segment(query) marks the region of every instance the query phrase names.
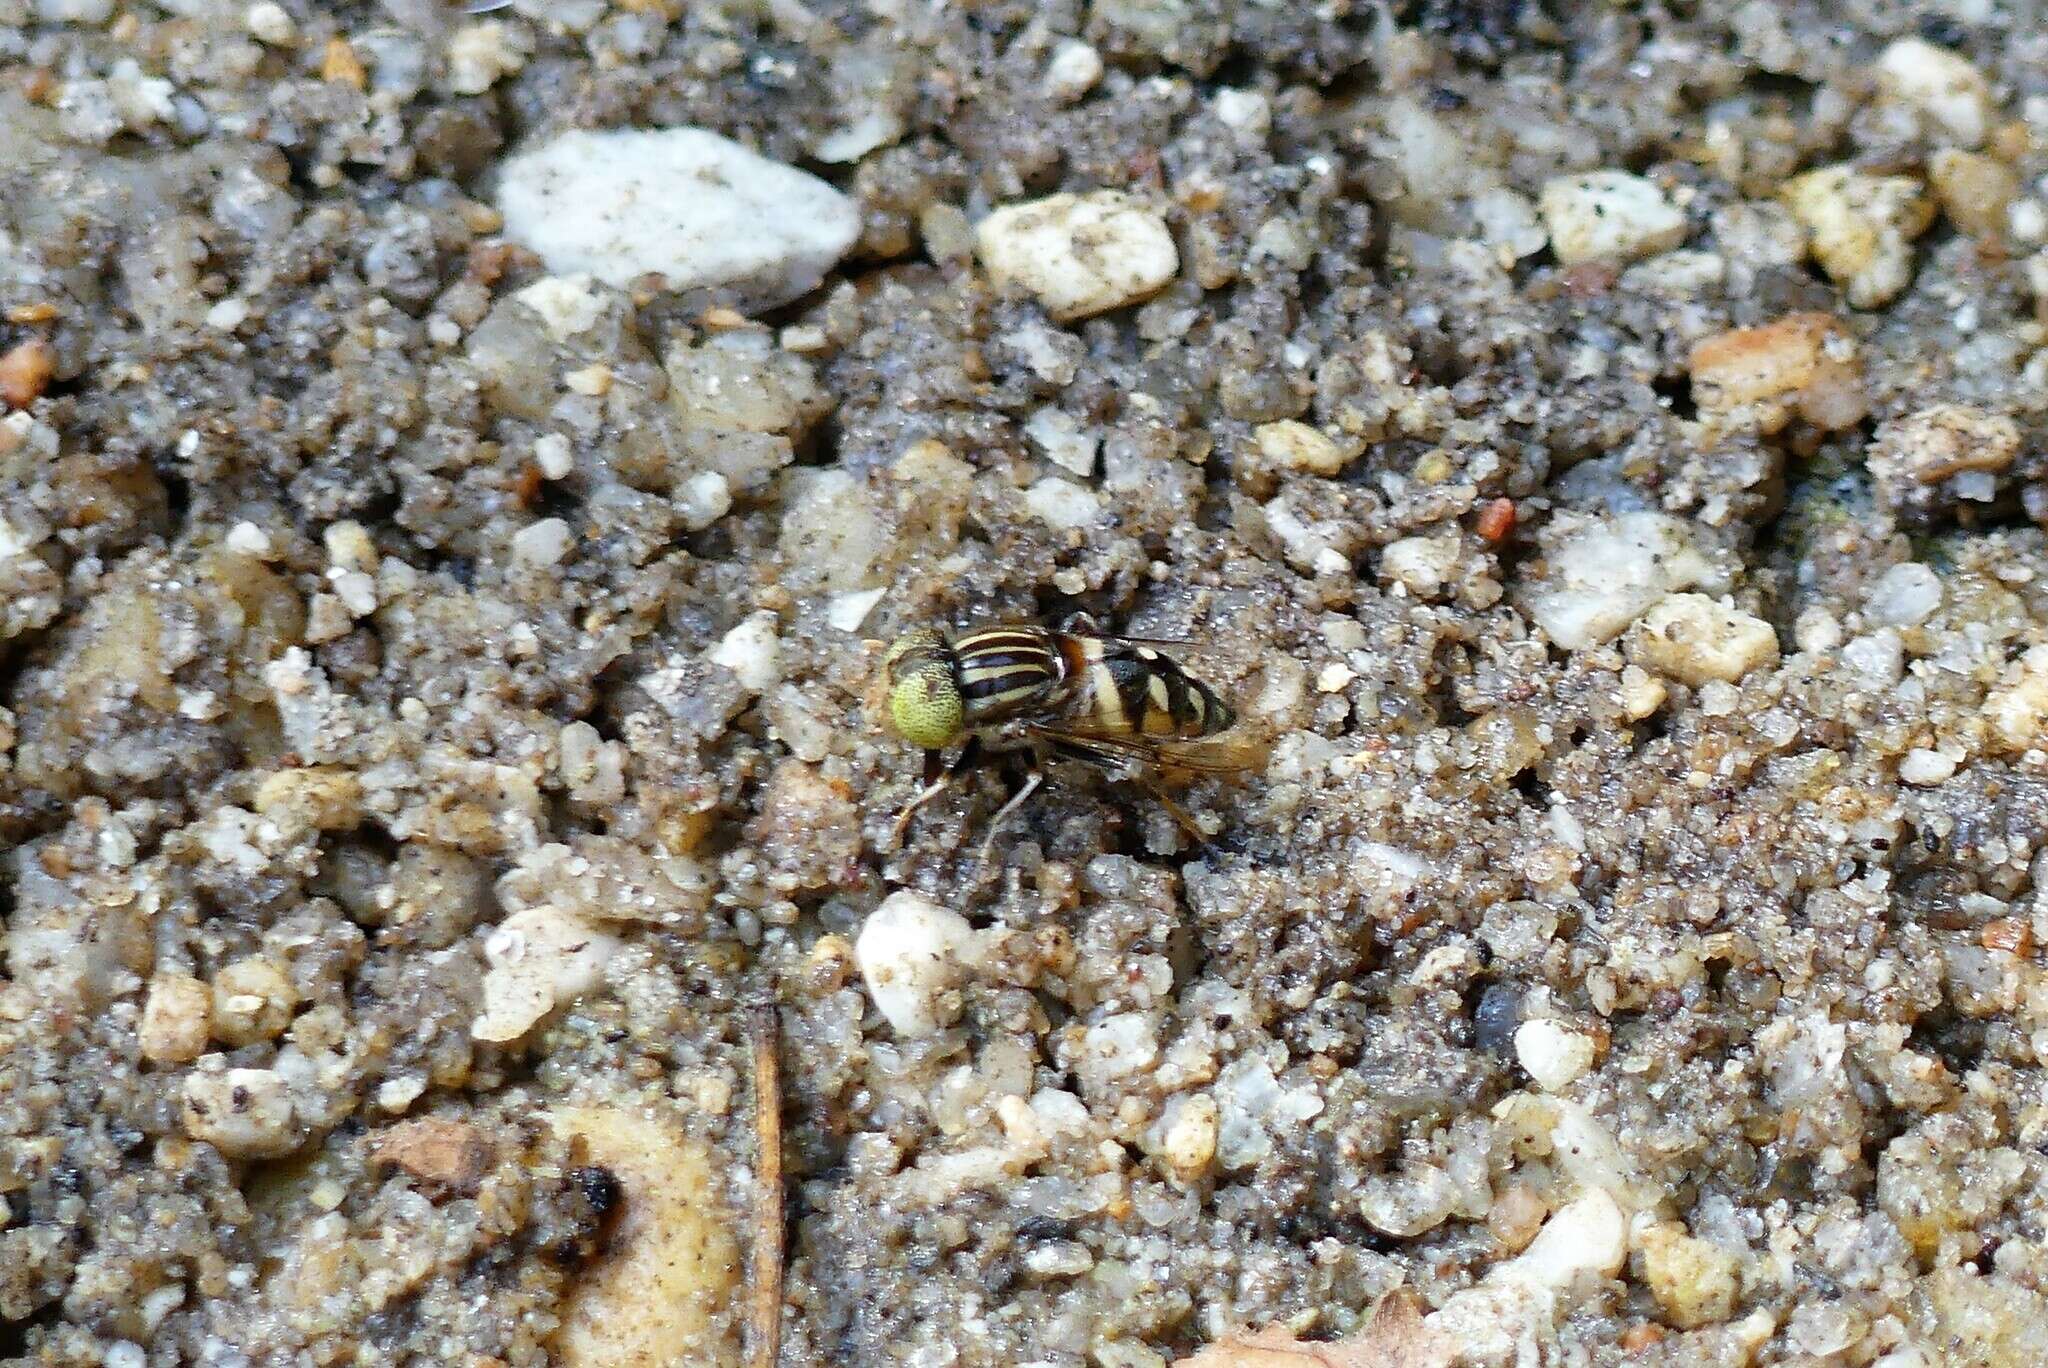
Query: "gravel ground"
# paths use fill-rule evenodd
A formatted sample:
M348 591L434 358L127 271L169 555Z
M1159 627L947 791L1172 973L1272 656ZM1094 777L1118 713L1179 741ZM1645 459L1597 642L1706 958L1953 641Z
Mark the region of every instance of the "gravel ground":
M750 1024L779 1003L788 1238L782 1364L1160 1368L1246 1325L1337 1338L1406 1284L1462 1364L2038 1364L2048 1325L2048 163L2048 33L2029 4L1147 0L523 0L479 16L438 1L0 0L0 1358L39 1365L739 1364L758 1192ZM1209 838L1193 843L1145 789L1066 764L978 858L1006 776L979 772L889 841L919 761L874 726L877 644L908 628L1083 611L1121 631L1190 640L1184 663L1236 705L1264 768L1177 789ZM639 142L577 131L691 129Z

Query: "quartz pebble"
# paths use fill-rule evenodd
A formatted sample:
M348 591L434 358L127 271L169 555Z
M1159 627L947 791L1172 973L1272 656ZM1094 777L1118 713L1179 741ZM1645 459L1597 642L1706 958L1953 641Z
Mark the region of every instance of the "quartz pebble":
M201 1069L187 1076L183 1094L182 1119L188 1136L212 1144L229 1158L274 1157L288 1152L297 1145L292 1106L284 1078L274 1070L253 1068ZM224 1057L208 1057L217 1062Z
M655 130L567 131L505 162L496 199L507 237L536 251L555 275L584 273L621 288L647 273L660 273L672 289L729 287L751 306L771 306L807 293L838 262L859 235L860 215L854 203L825 182L702 129L681 127Z
M1754 670L1778 659L1778 642L1773 628L1761 619L1700 593L1676 593L1665 598L1643 615L1628 643L1628 654L1635 662L1695 688L1712 681L1735 682Z
M1875 63L1880 82L1891 94L1915 108L1930 121L1942 139L1968 149L1982 144L1994 116L1989 83L1981 71L1959 54L1918 37L1905 37L1888 44Z
M960 1008L958 990L975 960L979 939L963 916L908 890L894 893L869 915L856 941L855 955L872 1000L898 1035L911 1037L932 1035L956 1019Z
M1312 426L1293 420L1283 420L1259 426L1254 435L1261 453L1281 468L1323 476L1334 476L1341 472L1348 460L1344 451L1326 435Z
M750 615L728 631L710 653L710 661L733 671L745 688L757 693L769 690L781 679L781 654L777 615L765 610Z
M1595 1051L1593 1039L1554 1020L1536 1019L1524 1023L1514 1032L1513 1043L1518 1061L1541 1089L1553 1092L1567 1087L1584 1073L1593 1062Z
M1099 497L1090 489L1059 477L1045 477L1024 490L1024 502L1034 516L1058 529L1073 529L1093 525L1099 518L1103 509Z
M1538 207L1548 226L1551 247L1563 265L1602 259L1630 261L1673 249L1685 240L1687 229L1685 216L1654 183L1641 176L1613 169L1552 178L1542 189Z
M1476 1286L1453 1294L1427 1322L1455 1338L1466 1356L1464 1360L1477 1368L1498 1368L1513 1361L1523 1335L1548 1330L1572 1302L1565 1294L1575 1288L1591 1286L1590 1278L1613 1277L1621 1268L1627 1252L1627 1227L1621 1207L1606 1191L1596 1190L1583 1194L1554 1213L1523 1252L1496 1267Z
M1612 639L1672 591L1710 584L1716 578L1713 566L1695 546L1684 523L1666 514L1635 512L1588 521L1566 533L1548 557L1549 574L1531 589L1526 600L1528 611L1553 642L1566 649L1584 649Z
M490 932L483 946L488 968L483 981L483 1009L471 1025L471 1036L480 1041L501 1043L516 1040L558 1006L592 989L601 981L603 968L620 946L618 941L555 907L545 905L515 912Z
M1899 765L1899 776L1903 782L1917 786L1930 787L1946 782L1957 771L1958 763L1954 758L1932 748L1916 748L1907 752Z
M1058 44L1047 63L1044 75L1044 84L1047 94L1057 100L1071 102L1086 94L1102 77L1105 67L1099 52L1088 43L1075 39L1065 39Z
M2048 645L2036 645L2025 651L2017 662L2007 669L2007 681L1989 693L1983 711L1991 725L1991 736L2000 749L2018 753L2037 746L2048 746Z
M1912 177L1875 175L1846 164L1815 170L1789 180L1780 188L1779 197L1807 230L1811 252L1828 276L1842 286L1849 305L1870 310L1888 303L1904 290L1912 275L1912 241L1931 225L1936 208L1920 182Z
M184 973L160 972L151 979L138 1034L143 1057L157 1063L185 1063L199 1058L208 1043L212 994L205 982Z
M977 251L984 266L999 285L1017 285L1036 297L1055 320L1066 321L1098 314L1150 296L1175 277L1179 266L1177 249L1163 219L1137 199L1120 191L1102 190L1083 195L1064 193L995 210L976 229Z

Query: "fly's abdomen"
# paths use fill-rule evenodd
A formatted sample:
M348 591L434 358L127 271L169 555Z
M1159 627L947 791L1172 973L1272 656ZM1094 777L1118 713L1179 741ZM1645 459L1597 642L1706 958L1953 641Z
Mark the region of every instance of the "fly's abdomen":
M965 633L953 640L959 689L970 725L985 725L1012 717L1019 711L1042 703L1065 678L1065 665L1048 632L1030 627L993 627Z
M1131 647L1101 659L1091 666L1091 696L1095 712L1094 723L1106 731L1146 737L1188 740L1211 736L1228 728L1235 720L1233 712L1209 687L1187 675L1174 661L1146 647Z

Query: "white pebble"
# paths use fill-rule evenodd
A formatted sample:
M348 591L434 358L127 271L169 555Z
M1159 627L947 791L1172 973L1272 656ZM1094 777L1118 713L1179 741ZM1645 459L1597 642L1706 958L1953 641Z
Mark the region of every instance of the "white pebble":
M1435 596L1454 576L1460 556L1460 542L1456 532L1447 535L1406 537L1387 545L1382 553L1381 570L1386 577L1403 586L1413 595L1426 599Z
M1754 670L1777 661L1779 650L1776 635L1770 623L1699 593L1673 593L1646 612L1628 643L1629 656L1636 662L1697 689L1712 682L1735 683Z
M727 477L719 471L706 471L695 474L680 482L675 491L675 505L687 528L692 531L703 530L722 518L732 507L731 487Z
M1627 1255L1627 1224L1621 1208L1607 1192L1594 1189L1555 1211L1523 1253L1495 1266L1478 1285L1453 1294L1426 1323L1451 1336L1472 1365L1502 1365L1513 1362L1520 1343L1551 1331L1557 1319L1578 1300L1574 1290L1589 1292L1619 1271Z
M206 315L206 321L209 326L224 332L231 332L248 319L250 310L246 301L230 296L219 301L210 307Z
M290 15L279 5L269 0L260 0L245 11L244 22L249 32L260 41L272 46L283 46L292 43L296 36L296 26Z
M592 328L603 314L604 300L595 288L596 282L589 274L564 276L544 276L514 293L512 297L538 313L550 334L558 341L566 341Z
M261 559L271 554L273 548L271 539L265 531L250 521L245 520L236 523L226 536L225 542L228 549L237 553Z
M1650 180L1627 172L1606 170L1553 178L1543 186L1538 206L1547 224L1552 248L1561 264L1600 259L1633 260L1677 247L1685 239L1687 227L1684 215Z
M1257 91L1225 87L1217 91L1213 97L1212 110L1220 121L1234 130L1249 136L1261 136L1269 130L1271 121L1271 107L1266 95Z
M1903 782L1918 786L1936 786L1950 779L1958 768L1958 762L1940 751L1926 748L1916 748L1909 751L1899 765L1899 777Z
M566 437L557 433L548 433L536 439L534 447L535 461L543 477L552 480L564 479L573 469L573 457L570 443Z
M539 521L519 531L512 539L512 551L515 559L530 566L549 566L559 563L567 553L571 538L569 526L563 519L549 518Z
M771 611L764 610L752 614L727 632L709 654L711 661L732 671L744 686L757 693L769 690L781 680L781 657L777 615Z
M104 1368L147 1368L147 1355L143 1347L131 1341L115 1341L104 1351L103 1360Z
M182 1119L188 1136L212 1144L229 1158L272 1157L288 1152L296 1142L292 1106L284 1077L270 1069L235 1068L217 1071L202 1068L188 1075L184 1085ZM218 1062L223 1057L215 1054L207 1059Z
M1779 198L1808 231L1811 253L1829 277L1841 285L1849 303L1860 310L1879 307L1895 298L1911 280L1913 269L1911 242L1929 227L1935 215L1935 204L1920 181L1912 177L1875 175L1845 164L1820 168L1793 178L1780 187Z
M449 39L446 48L448 86L458 94L477 95L489 90L499 79L523 69L530 49L530 41L524 30L497 20L487 19L461 26Z
M1074 39L1065 39L1055 49L1044 72L1044 87L1048 95L1062 101L1076 100L1093 88L1104 73L1104 64L1098 50L1085 42Z
M1316 427L1294 420L1281 420L1259 426L1253 434L1262 455L1282 468L1327 477L1339 474L1347 463L1349 457L1335 442Z
M328 571L329 582L335 596L353 617L363 617L375 611L378 605L378 598L375 579L365 572L336 569Z
M490 932L483 947L488 968L484 976L482 1010L471 1026L471 1037L488 1043L516 1040L555 1008L593 990L601 982L604 968L621 943L555 906L543 905L515 912Z
M1940 578L1932 568L1922 563L1906 562L1891 566L1869 589L1866 599L1867 611L1874 622L1896 626L1913 626L1925 622L1940 606L1943 596L1943 588Z
M1595 1052L1594 1041L1588 1036L1553 1020L1538 1019L1523 1023L1514 1033L1513 1041L1518 1061L1540 1088L1549 1093L1569 1086L1591 1066Z
M1547 557L1549 574L1526 596L1527 611L1555 644L1568 650L1586 649L1612 639L1669 593L1714 581L1714 568L1695 546L1687 523L1657 512L1633 512L1589 521L1564 536Z
M1842 643L1844 636L1841 624L1828 609L1816 606L1807 608L1800 613L1794 625L1794 641L1800 651L1817 655L1832 650Z
M706 130L684 127L659 130L569 131L510 159L503 168L497 200L507 238L537 251L554 275L585 273L618 287L649 273L661 273L673 290L733 286L751 306L778 304L812 290L858 238L859 208L832 186L799 170L768 159Z
M1093 473L1102 436L1098 429L1083 424L1062 408L1049 404L1035 410L1024 426L1025 433L1053 463L1079 476L1086 477Z
M917 894L899 890L871 912L856 941L855 956L872 999L898 1035L912 1037L932 1035L956 1019L960 1008L957 991L974 961L978 939L964 917Z
M1897 631L1890 627L1854 638L1843 647L1841 654L1843 665L1861 677L1861 682L1868 687L1883 689L1896 685L1903 676L1904 664L1903 643Z
M874 607L887 591L881 587L869 590L852 591L834 595L828 602L826 617L828 624L836 630L851 633L858 630Z
M1034 516L1057 528L1068 529L1088 526L1095 523L1101 515L1101 502L1092 491L1071 481L1057 477L1047 477L1030 486L1023 494L1024 502Z
M997 284L1014 284L1035 295L1053 318L1063 321L1090 316L1148 297L1169 282L1179 270L1177 249L1163 219L1140 201L1120 191L1104 190L1082 195L1064 193L996 210L983 220L976 233L978 255Z
M1956 53L1916 37L1905 37L1890 43L1875 63L1881 82L1896 96L1919 109L1951 142L1971 149L1982 143L1994 115L1989 82L1973 64Z

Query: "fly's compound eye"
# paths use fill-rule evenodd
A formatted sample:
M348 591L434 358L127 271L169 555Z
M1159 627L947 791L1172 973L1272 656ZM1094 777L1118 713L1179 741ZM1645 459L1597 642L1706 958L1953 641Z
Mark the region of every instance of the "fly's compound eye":
M925 749L935 750L951 746L964 733L964 703L950 670L940 661L925 661L893 677L887 700L890 718L898 734L909 743Z
M897 638L887 651L883 661L884 668L890 671L892 683L896 676L896 666L914 653L920 655L942 651L946 640L938 630L931 628L918 628L904 633Z

